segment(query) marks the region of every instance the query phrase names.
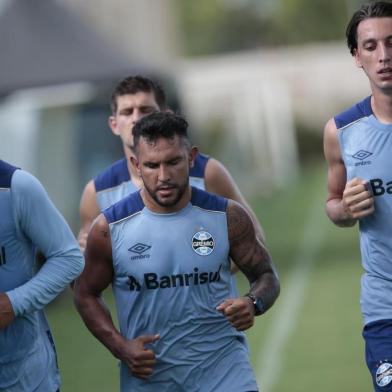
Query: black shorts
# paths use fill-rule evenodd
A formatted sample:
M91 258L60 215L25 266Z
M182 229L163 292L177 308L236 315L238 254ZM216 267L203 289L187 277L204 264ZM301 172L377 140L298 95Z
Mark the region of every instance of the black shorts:
M363 334L366 344L366 363L371 373L374 387L376 392L392 392L392 319L385 320L381 320L367 324L363 330Z

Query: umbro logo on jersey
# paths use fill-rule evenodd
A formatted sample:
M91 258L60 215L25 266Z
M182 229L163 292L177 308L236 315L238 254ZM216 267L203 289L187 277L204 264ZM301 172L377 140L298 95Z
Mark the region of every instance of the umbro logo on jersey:
M141 254L145 252L151 248L151 246L141 243L136 243L136 244L129 248L128 251L139 254Z
M372 155L374 153L369 152L365 150L360 150L353 155L352 155L354 158L362 161Z
M152 248L150 247L152 246L141 243L136 243L131 247L127 250L133 253L138 254L136 255L131 257L131 260L139 259L143 259L150 258L150 255L148 254L143 254L146 252L150 249Z
M214 239L210 233L206 231L199 231L193 235L192 242L192 247L193 249L198 255L203 256L207 256L211 254L213 252L215 245Z
M364 150L360 150L351 156L360 162L355 162L355 166L362 166L371 164L371 161L366 161L366 159L370 157L374 153Z

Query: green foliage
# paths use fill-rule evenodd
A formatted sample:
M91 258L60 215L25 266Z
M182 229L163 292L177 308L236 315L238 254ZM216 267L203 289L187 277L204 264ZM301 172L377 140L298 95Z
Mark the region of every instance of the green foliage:
M345 27L351 12L350 6L353 0L299 0L254 1L192 0L175 0L183 39L183 52L187 55L203 55L268 46L297 44L327 40L339 40L344 38Z
M185 54L194 55L199 55L229 51L234 49L247 48L260 45L260 39L266 32L264 25L260 23L258 16L253 13L247 8L236 10L225 8L223 2L204 0L193 1L191 0L177 0L176 4L179 14L180 28L183 33L183 50Z
M348 18L345 5L341 0L318 0L314 1L304 0L287 0L279 2L281 5L274 23L274 27L282 44L298 44L308 42L342 39L344 38L345 28Z

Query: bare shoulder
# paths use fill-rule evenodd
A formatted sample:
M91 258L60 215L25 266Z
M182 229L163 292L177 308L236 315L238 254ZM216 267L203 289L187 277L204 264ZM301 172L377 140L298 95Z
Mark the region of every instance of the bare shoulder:
M333 138L337 137L337 129L334 118L330 118L332 119L329 119L324 128L324 138Z
M206 167L206 173L205 173L207 177L216 178L217 178L222 174L226 176L231 177L231 176L227 168L218 160L212 157L211 156L208 160Z
M109 225L104 214L100 213L98 216L94 221L91 228L89 235L89 242L95 241L101 239L105 240L109 240L110 238L110 230Z
M83 191L82 197L81 199L81 203L84 202L88 202L92 200L93 198L95 201L96 197L96 192L95 185L93 180L90 180L86 185Z
M110 266L110 268L112 267L111 262L112 252L110 230L109 225L104 214L100 214L94 222L88 235L85 254L86 258L86 268L89 269L93 265L101 265L105 264Z
M90 180L86 185L83 192L80 202L80 215L82 223L82 226L90 226L92 222L100 213L100 209L97 202L95 185L93 180Z
M205 173L205 180L206 190L224 197L239 201L244 204L244 199L240 192L238 187L234 180L229 171L221 162L214 158L210 158L207 163Z
M227 208L228 236L230 241L238 241L242 240L247 237L255 237L255 231L253 222L249 214L245 208L239 203L233 200L229 200Z
M75 290L77 297L83 298L87 294L93 294L98 296L109 285L112 280L113 276L112 251L109 225L104 215L100 214L94 222L88 235L85 253L85 269L76 281Z
M324 153L326 158L328 162L339 161L341 160L340 155L340 148L338 138L338 130L336 126L335 122L332 117L326 124L324 128Z

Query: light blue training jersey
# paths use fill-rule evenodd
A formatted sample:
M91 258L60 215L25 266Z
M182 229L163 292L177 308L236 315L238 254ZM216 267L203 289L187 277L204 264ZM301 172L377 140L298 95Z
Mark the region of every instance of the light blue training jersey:
M367 98L335 117L341 151L347 173L347 180L357 177L369 181L375 201L375 213L359 220L361 254L364 271L361 283L361 306L365 324L382 319L392 319L392 124L388 125L379 122L372 112L370 97Z
M94 178L94 182L96 193L96 199L101 211L111 206L130 194L138 190L137 186L133 183L129 173L126 158L124 158L115 162L100 173ZM205 171L209 158L209 156L199 153L196 157L194 164L190 171L189 183L192 186L205 190ZM234 274L232 274L231 282L232 297L237 297L238 293L237 289L236 278Z
M132 193L138 190L130 177L126 158L120 159L105 169L94 178L94 182L97 202L101 211L117 202ZM201 189L205 189L205 179L204 181L205 170L209 157L199 153L196 157L194 165L190 170L190 184Z
M134 193L103 212L109 224L112 244L114 276L112 284L115 296L121 334L129 340L139 336L160 334L160 339L149 346L155 353L157 361L153 375L146 380L133 377L126 365L121 364L121 392L128 392L201 392L240 392L257 391L257 386L249 360L244 334L235 330L216 307L230 296L230 284L231 280L226 210L228 200L193 187L191 202L183 209L175 213L165 214L154 213L145 207L139 192Z
M48 198L41 185L35 177L0 160L0 293L6 293L10 300L16 317L10 325L0 331L0 392L56 392L61 384L57 363L54 342L42 308L48 303L74 279L76 278L83 268L84 260L76 241L70 229ZM46 257L46 262L38 272L35 263L36 245Z

